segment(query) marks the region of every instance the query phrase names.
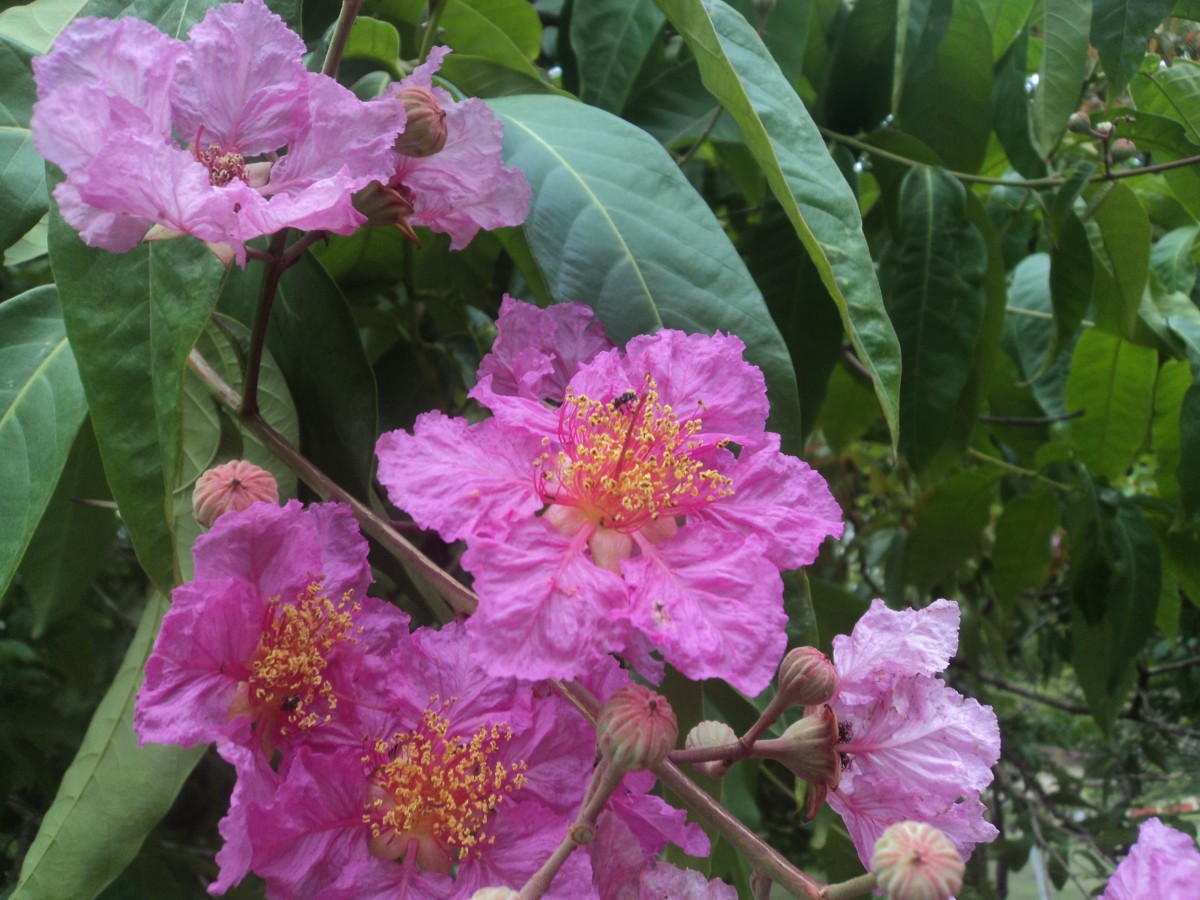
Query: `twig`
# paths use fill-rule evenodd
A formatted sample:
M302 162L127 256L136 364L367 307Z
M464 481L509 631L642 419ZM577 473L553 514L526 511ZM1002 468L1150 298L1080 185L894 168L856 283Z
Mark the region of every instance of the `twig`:
M1084 407L1070 412L1054 416L1032 417L978 415L978 421L990 424L994 424L1018 426L1038 426L1051 424L1083 416L1086 412Z
M340 12L322 69L322 74L332 77L336 75L343 54L354 22L361 8L363 0L343 0Z

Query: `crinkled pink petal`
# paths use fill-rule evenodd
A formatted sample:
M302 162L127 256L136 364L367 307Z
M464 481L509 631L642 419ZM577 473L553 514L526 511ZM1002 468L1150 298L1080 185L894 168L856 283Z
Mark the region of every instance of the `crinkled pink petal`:
M412 87L433 88L432 76L440 70L443 59L451 52L451 48L447 46L437 46L430 48L426 60L401 81L397 90Z
M979 791L992 782L992 769L1000 755L1000 737L997 719L992 709L966 697L931 676L915 676L897 681L887 699L848 710L836 699L834 707L840 721L852 722L852 733L839 749L853 758L846 773L852 773L851 782L887 776L902 779L909 794L944 795L949 803L966 791Z
M187 56L181 61L172 94L175 121L180 137L190 144L201 130L200 146L214 144L225 150L235 150L248 157L281 149L309 115L306 98L308 80L301 59L306 49L302 40L259 0L246 0L241 4L229 3L212 8L190 32Z
M767 556L781 569L792 569L811 564L816 558L821 544L826 537L840 538L843 531L842 513L824 478L802 461L779 452L779 437L768 432L764 445L756 450L743 450L736 463L724 472L734 480L734 496L699 511L699 515L732 531L758 534L767 543Z
M252 804L264 805L270 802L280 782L280 777L271 767L262 754L253 752L241 746L229 744L219 748L222 756L235 767L237 774L228 812L219 822L218 829L225 843L215 856L219 869L218 879L207 889L214 894L222 894L239 883L250 871L252 851L247 823L248 810Z
M638 884L637 900L661 900L666 897L675 900L737 900L738 895L735 888L719 879L708 880L699 870L683 869L665 862L659 862L642 874Z
M896 778L849 781L843 776L842 784L828 795L828 803L844 821L863 864L868 867L876 842L889 825L908 820L926 822L942 830L955 845L964 859L969 858L976 844L995 840L999 831L985 819L986 808L976 793L970 792L956 801L947 801L944 794L926 795L908 790L904 782Z
M629 826L610 810L605 808L598 817L594 840L586 849L591 861L594 886L602 900L636 900L638 881L651 864Z
M756 536L738 534L704 522L686 525L672 539L653 545L638 538L643 554L623 561L621 567L633 599L631 618L633 625L649 637L668 662L692 679L719 677L753 697L767 686L786 647L786 622L779 569L766 558L764 543Z
M652 786L639 785L636 778L627 775L623 784L610 798L607 809L627 826L647 860L651 860L664 851L669 843L680 847L688 856L705 857L709 855L711 847L707 833L697 824L687 822L687 813L670 805L664 799L645 792Z
M559 303L544 309L515 299L505 294L497 322L497 336L491 350L481 361L478 371L480 380L491 375L490 390L491 394L518 396L561 404L565 397L567 387L580 366L592 360L597 354L614 347L591 308L580 302Z
M144 217L106 211L90 205L81 198L78 186L68 180L57 185L53 193L64 220L74 228L87 245L116 253L127 252L141 243L147 231L153 226L154 222Z
M504 533L514 521L527 520L544 505L535 491L533 462L544 448L530 436L515 435L491 420L476 425L432 411L417 418L412 435L399 430L382 435L375 449L379 460L378 477L395 505L408 512L421 527L435 529L445 540L471 539L479 535Z
M121 134L110 139L101 149L94 162L71 177L83 201L98 209L144 219L213 243L228 244L240 252L239 211L264 201L242 181L235 181L224 187L213 187L207 170L182 149L149 135Z
M162 33L150 23L130 16L119 20L88 18L76 19L57 37L50 53L32 61L40 100L34 109L33 132L38 152L69 172L70 163L64 163L56 145L76 128L91 129L90 119L152 133L167 141L172 136L169 92L177 64L186 52L184 44ZM94 88L91 104L71 110L56 109L52 116L38 108L60 90L75 90L87 87Z
M171 146L168 121L166 135L159 134L143 109L126 100L109 96L103 86L92 84L64 85L45 96L35 104L32 123L32 131L38 151L46 158L60 167L69 176L90 165L108 141L116 136L134 134Z
M487 536L473 540L462 558L462 566L474 575L476 592L481 596L478 611L467 621L477 662L489 673L533 680L574 677L589 672L605 654L623 644L628 593L619 576L593 564L586 552L587 529L570 538L536 518L517 522L502 540Z
M840 635L832 639L833 659L840 678L838 699L847 704L866 702L885 695L895 679L919 674L932 675L944 670L957 649L960 614L958 604L940 599L921 610L892 611L880 600L875 600L856 625L850 636Z
M1157 818L1150 818L1140 826L1137 840L1126 857L1115 870L1100 900L1191 900L1196 897L1200 880L1200 852L1193 837L1162 824Z
M459 868L453 896L467 898L478 888L504 885L519 890L554 851L566 834L572 819L531 801L518 804L502 803L485 833L496 839L485 854L472 854ZM591 873L586 867L577 865L556 875L552 885L558 895L564 897L587 897Z

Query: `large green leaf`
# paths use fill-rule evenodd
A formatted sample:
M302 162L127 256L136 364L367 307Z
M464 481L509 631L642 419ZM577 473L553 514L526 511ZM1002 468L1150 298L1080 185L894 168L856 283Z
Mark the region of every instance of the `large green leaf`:
M79 499L110 499L93 430L86 420L78 434L54 494L30 543L19 570L19 575L34 614L33 637L40 635L55 617L76 607L87 589L109 561L111 539L118 524L112 509L78 503Z
M1075 112L1081 97L1088 61L1091 0L1044 0L1045 11L1044 28L1044 45L1036 90L1034 95L1032 119L1035 144L1043 156L1048 156L1064 132L1069 116Z
M1084 408L1085 414L1071 421L1071 434L1081 460L1086 463L1094 474L1111 479L1123 474L1146 439L1153 407L1153 395L1157 366L1157 355L1153 349L1137 345L1092 328L1082 335L1073 353L1066 392L1067 405L1072 409Z
M1147 52L1147 43L1152 33L1172 9L1175 0L1095 0L1092 16L1090 40L1097 51L1108 78L1108 90L1112 96L1118 96L1139 68Z
M955 0L948 31L923 69L911 71L896 114L902 128L919 138L937 153L950 169L976 172L983 161L992 127L991 99L992 85L991 38L977 0Z
M1151 228L1148 216L1136 194L1124 183L1114 182L1085 191L1091 227L1088 233L1098 265L1095 267L1092 298L1097 326L1117 335L1132 338L1137 322L1137 314L1148 278L1151 237Z
M832 56L814 114L819 121L836 131L847 134L875 131L891 113L896 49L898 3L894 0L858 0L851 9L838 17ZM679 23L668 9L668 15L678 29Z
M996 62L992 88L992 109L993 127L1014 169L1028 179L1046 175L1046 165L1033 145L1030 127L1030 109L1027 87L1028 28L1022 28L1013 42Z
M977 468L959 472L944 481L918 515L913 533L907 543L905 559L906 579L924 593L939 584L940 580L979 552L981 535L990 518L990 512L1002 472L993 468Z
M1071 342L1092 300L1094 281L1093 253L1086 230L1079 218L1073 211L1068 210L1063 215L1056 239L1051 244L1050 288L1054 319L1053 338L1042 366L1048 367Z
M1011 353L1019 364L1022 375L1029 383L1039 404L1048 415L1062 416L1067 410L1064 394L1070 356L1064 351L1048 367L1045 363L1051 350L1054 332L1050 286L1051 262L1048 254L1036 253L1025 257L1014 269L1009 295L1008 335L1006 339Z
M0 252L12 246L38 222L49 208L45 176L45 166L35 149L29 126L32 109L35 98L31 67L32 53L0 35Z
M0 36L22 43L37 53L46 53L62 28L82 10L86 0L35 0L28 4L11 7L0 12Z
M1193 248L1200 234L1200 226L1192 225L1172 230L1158 239L1151 248L1150 259L1150 266L1155 275L1168 291L1176 291L1187 294L1191 291L1196 281L1197 267L1193 252Z
M644 129L669 148L695 140L707 131L714 141L733 142L740 140L741 136L737 126L703 85L696 60L690 57L687 61L668 69L645 84L630 99L623 113L623 117Z
M166 592L175 584L171 497L175 488L180 455L183 374L188 355L211 313L225 269L200 241L188 238L145 245L122 255L86 247L56 212L51 222L50 249L68 336L77 360L108 480L141 564L156 585Z
M894 440L897 434L900 367L898 342L883 307L880 291L863 232L856 198L825 149L824 142L804 106L747 22L722 2L702 3L698 0L658 0L661 7L697 57L703 81L741 128L745 141L764 170L772 190L790 218L840 312L852 344L874 379L874 387Z
M267 345L287 380L300 417L301 445L307 455L339 484L364 499L369 493L377 418L376 384L346 299L318 261L308 254L284 274L273 306L267 334ZM246 325L253 324L258 292L258 272L233 270L221 296L220 309Z
M12 900L77 900L95 896L122 871L137 854L147 834L169 810L180 787L205 750L204 746L187 749L151 744L140 746L132 727L134 701L142 680L144 666L168 602L156 592L150 599L119 672L93 716L86 735L25 858Z
M504 148L507 162L523 170L534 189L530 212L523 229L555 300L582 300L593 307L617 342L662 327L711 332L718 329L738 335L747 343L747 357L764 370L772 405L772 424L796 450L800 422L795 377L789 353L748 271L714 216L661 146L642 130L595 108L553 97L530 96L498 99L490 104L505 126Z
M489 58L516 70L539 76L538 70L531 62L539 53L541 41L541 26L537 14L532 5L522 0L448 0L439 23L443 33L443 42L460 52Z
M1060 523L1060 510L1057 498L1046 488L1038 486L1009 500L996 524L995 539L991 556L992 564L991 579L996 598L1002 607L1009 608L1016 604L1024 590L1040 588L1045 582L1052 559L1052 536Z
M1172 66L1137 76L1131 84L1131 90L1140 111L1156 114L1182 123L1191 142L1200 144L1200 69L1200 65L1188 59L1178 59Z
M1185 360L1169 360L1160 367L1155 387L1152 433L1157 466L1155 475L1159 496L1167 500L1178 500L1180 490L1178 467L1182 461L1181 445L1182 431L1181 413L1186 393L1192 382L1189 363Z
M66 337L57 293L52 285L36 289L0 304L0 596L7 589L52 495L87 409L76 363Z
M1183 124L1167 116L1139 110L1134 123L1121 123L1121 134L1133 140L1141 151L1151 153L1156 162L1169 162L1200 155L1200 145L1191 140ZM1194 219L1200 220L1200 170L1195 166L1182 166L1163 172L1162 176L1170 187L1170 192ZM1156 92L1149 77L1143 74L1135 77L1129 88L1140 104L1145 92Z
M658 39L665 18L652 0L593 0L574 6L570 21L570 39L578 62L580 82L580 100L618 114L622 111L639 70Z
M880 272L890 315L900 342L905 373L900 392L900 449L915 469L923 468L947 437L971 366L988 299L983 283L988 257L983 237L966 216L964 187L943 170L922 166L912 169L902 183L900 205L901 234L895 236L881 261Z
M1184 510L1193 521L1200 519L1200 384L1194 383L1186 390L1180 411L1180 459L1177 470L1180 500Z

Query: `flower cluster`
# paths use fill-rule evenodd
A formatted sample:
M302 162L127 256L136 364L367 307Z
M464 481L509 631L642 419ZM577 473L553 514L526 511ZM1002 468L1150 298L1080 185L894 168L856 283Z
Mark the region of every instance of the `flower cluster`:
M545 310L506 298L499 317L496 345L482 363L473 397L494 415L478 425L434 412L419 417L412 432L388 432L378 442L379 476L394 503L447 540L466 539L462 565L473 575L481 606L468 624L480 665L493 674L532 678L584 676L611 652L621 653L647 675L656 672L655 650L689 678L720 677L752 695L766 686L786 644L780 571L812 563L824 538L842 534L840 510L820 475L781 451L779 437L765 430L768 408L762 371L743 359L744 344L735 337L664 331L634 338L623 350L613 346L586 306L566 303Z
M504 168L500 159L500 124L477 99L454 104L443 91L447 134L444 151L414 163L405 153L406 104L400 89L365 103L330 77L304 70L304 42L259 0L215 6L182 42L137 19L76 19L60 36L49 54L33 62L38 93L31 126L37 150L67 175L53 192L63 215L89 245L121 253L146 240L191 234L209 243L222 258L245 264L245 241L289 227L350 235L368 219L354 206L355 193L377 182L403 190L414 222L452 233L455 248L464 246L479 228L519 224L527 213L529 186L518 171ZM407 81L426 85L447 50L440 48Z
M141 740L191 745L210 741L237 770L238 780L221 831L225 840L215 892L225 891L252 870L265 879L270 896L467 898L479 887L501 884L520 888L564 837L583 797L595 763L595 734L585 718L542 684L487 676L468 661L466 633L460 624L410 634L407 616L365 594L370 582L367 547L347 506L290 502L282 507L262 502L227 512L195 543L196 578L177 588L149 661L134 715ZM639 772L626 777L600 823L593 855L579 854L555 877L553 897L612 897L591 861L620 857L626 882L667 877L653 861L672 840L694 855L708 853L707 837L679 811L647 793L654 777ZM612 664L588 685L604 697L628 683L627 676Z

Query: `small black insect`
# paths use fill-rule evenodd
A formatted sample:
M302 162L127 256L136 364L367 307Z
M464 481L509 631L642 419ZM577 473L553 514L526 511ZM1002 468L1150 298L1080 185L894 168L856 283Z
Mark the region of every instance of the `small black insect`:
M612 401L612 406L614 410L619 410L637 400L637 394L631 390L627 390Z
M282 710L288 712L295 711L300 705L302 698L300 695L290 695L285 697L282 703Z

